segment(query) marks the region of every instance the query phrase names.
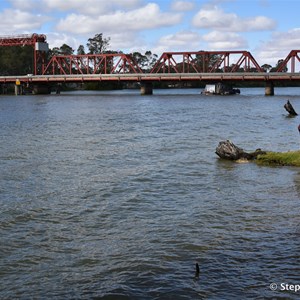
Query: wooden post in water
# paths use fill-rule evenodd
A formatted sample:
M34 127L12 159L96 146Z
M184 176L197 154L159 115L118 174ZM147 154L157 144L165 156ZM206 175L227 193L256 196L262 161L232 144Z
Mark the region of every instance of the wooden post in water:
M153 93L153 89L152 82L142 82L141 85L140 91L141 95L152 95Z
M267 81L265 87L265 96L273 96L274 94L274 85L272 81Z
M292 105L289 100L288 100L286 104L285 103L284 107L288 113L292 116L296 116L298 115Z

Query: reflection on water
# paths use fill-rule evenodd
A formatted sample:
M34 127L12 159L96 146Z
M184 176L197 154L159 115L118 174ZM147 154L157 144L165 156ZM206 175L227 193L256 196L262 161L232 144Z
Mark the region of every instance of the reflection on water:
M141 97L136 90L98 93L74 93L46 96L0 97L0 155L1 171L0 175L1 233L0 256L0 299L82 299L98 298L115 299L213 299L261 298L274 298L297 299L297 293L269 289L271 283L299 284L299 223L300 174L297 168L276 168L260 167L252 163L240 164L219 160L214 152L220 140L229 139L246 150L262 149L278 151L299 149L298 118L287 118L283 107L288 97L296 110L300 105L296 89L283 90L282 96L265 97L260 89L243 89L241 96L207 97L200 95L198 90L177 90L155 91L154 95ZM200 267L199 277L195 278L195 263Z

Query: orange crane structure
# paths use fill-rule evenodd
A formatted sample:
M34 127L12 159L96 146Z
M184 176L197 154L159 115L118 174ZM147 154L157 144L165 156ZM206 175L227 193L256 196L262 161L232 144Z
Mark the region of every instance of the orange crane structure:
M46 54L48 50L48 44L46 40L46 36L47 35L34 33L32 34L13 35L9 36L0 36L0 47L21 46L33 46L34 64L33 68L34 72L34 76L43 72L43 66L45 65L46 59Z

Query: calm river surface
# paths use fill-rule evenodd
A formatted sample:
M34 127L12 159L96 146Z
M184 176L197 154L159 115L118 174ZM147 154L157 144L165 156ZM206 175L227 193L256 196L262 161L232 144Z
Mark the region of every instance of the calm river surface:
M0 299L274 299L299 299L300 292L283 290L286 284L300 284L300 169L287 167L260 167L253 163L241 164L223 161L216 156L215 149L220 141L228 139L249 152L258 148L277 151L297 150L300 146L300 137L297 129L300 117L290 118L282 106L289 100L300 114L300 88L275 89L275 97L265 97L262 89L241 89L241 96L201 96L198 89L154 90L153 96L140 96L138 91L88 92L71 92L59 95L35 96L0 96ZM195 277L195 262L200 266L200 277ZM270 283L277 283L277 291L270 290Z

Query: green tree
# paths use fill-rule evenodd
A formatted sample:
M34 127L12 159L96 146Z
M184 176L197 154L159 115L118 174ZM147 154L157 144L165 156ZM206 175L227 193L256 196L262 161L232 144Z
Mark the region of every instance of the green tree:
M84 55L85 53L85 49L83 45L80 45L77 50L77 55Z
M49 50L48 57L50 58L54 56L63 55L71 55L75 52L74 51L69 45L65 44L64 44L60 47L55 47Z
M217 72L220 66L221 61L220 59L221 55L208 53L202 50L199 50L200 54L197 54L195 59L194 62L195 62L197 66L198 72L209 72L212 68L214 72Z
M71 55L75 52L74 51L69 45L65 44L64 44L60 47L59 52L60 50L60 54L65 55Z
M268 64L264 64L260 67L266 72L269 72L272 68L272 66Z
M158 57L158 55L154 54L153 55L151 51L146 51L145 54L141 54L140 52L135 52L131 53L133 59L143 71L147 72L151 72L150 71L156 62Z
M152 52L148 50L148 51L145 52L145 55L147 59L147 68L149 72L153 67L157 61L158 57L158 55L156 54L152 54Z
M31 73L33 73L33 69L34 53L33 47L29 46L23 46L25 47L17 46L10 47L0 47L0 75L25 75Z
M89 54L97 54L104 53L109 50L108 49L110 40L110 38L104 38L102 33L98 34L96 34L93 38L89 38L88 41L87 46L89 50Z
M279 59L281 60L278 60L277 64L275 68L276 68L277 71L280 66L281 68L281 66L284 61L284 59ZM287 72L288 71L288 67L285 65L282 70L281 72Z
M147 57L139 52L133 52L132 55L133 60L138 64L140 68L144 69L147 63Z
M60 49L59 47L55 47L51 49L50 49L48 53L48 57L50 58L56 55L59 55L60 53Z

